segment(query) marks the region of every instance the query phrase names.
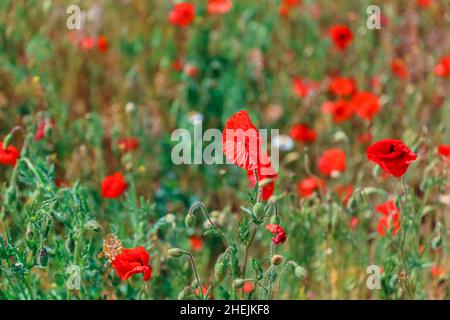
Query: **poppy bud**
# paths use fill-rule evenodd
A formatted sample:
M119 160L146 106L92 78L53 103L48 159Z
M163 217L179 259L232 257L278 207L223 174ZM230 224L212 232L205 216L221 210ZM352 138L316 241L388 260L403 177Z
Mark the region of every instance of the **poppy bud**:
M185 218L185 223L186 227L190 228L194 226L195 224L195 217L192 215L191 214L187 214Z
M181 257L184 253L184 251L182 249L178 248L172 248L168 250L168 255L174 258L176 258Z
M257 202L253 207L253 212L254 216L258 219L261 219L263 217L264 213L263 203Z
M244 280L239 278L239 279L234 280L233 285L233 287L237 289L241 288L244 284Z
M44 267L47 265L48 261L48 253L46 249L44 248L40 248L37 252L36 256L36 260L39 265L43 267Z
M89 220L84 226L84 231L85 231L87 236L91 237L96 233L100 232L102 229L102 228L99 223L95 220Z
M271 260L272 265L280 265L283 261L283 257L280 255L274 255Z
M272 215L271 219L270 220L270 224L275 224L279 225L280 223L280 219L278 215Z
M301 279L302 278L307 276L307 272L306 271L303 267L299 266L298 266L294 268L296 269L295 270L294 272L297 278Z
M221 282L224 279L226 271L226 265L222 262L217 262L215 266L215 277L217 282Z

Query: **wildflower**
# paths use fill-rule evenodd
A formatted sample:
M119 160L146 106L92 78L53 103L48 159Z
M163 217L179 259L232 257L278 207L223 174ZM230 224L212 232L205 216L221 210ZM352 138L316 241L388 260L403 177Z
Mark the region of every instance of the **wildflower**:
M203 247L203 241L201 237L193 235L189 237L190 247L191 245L191 251L193 251L193 252L201 250Z
M380 103L378 97L371 93L367 92L358 92L351 100L352 109L357 115L363 119L368 121L372 120L375 115L380 111Z
M105 264L106 266L112 263L117 255L121 253L122 253L123 249L122 243L120 239L116 236L112 234L107 234L104 239L103 241L103 245L102 252L100 252L98 256L99 258L103 258L107 259Z
M332 115L333 122L338 123L344 122L352 117L353 111L351 104L347 101L341 99L334 102L327 102L322 105L322 112L326 114L328 113Z
M416 0L417 4L421 7L424 8L428 8L433 2L433 0Z
M0 140L0 164L8 166L15 166L17 162L17 160L20 156L20 152L13 146L9 144L5 149L4 146L4 142Z
M136 150L139 146L139 140L133 137L129 137L131 138L124 138L120 139L118 143L119 149L125 152L128 152Z
M143 273L143 280L146 281L150 280L152 271L151 267L149 263L150 256L144 248L145 247L140 246L135 248L129 249L124 249L120 254L116 255L112 263L112 265L118 275L122 280L126 280L135 274Z
M431 267L431 273L432 277L437 278L439 278L445 274L445 270L444 269L442 266L435 265Z
M333 25L329 30L329 35L335 46L338 50L342 51L346 49L353 39L353 33L350 29L350 28L345 25L341 24L336 24L338 25Z
M292 80L292 93L296 96L302 98L309 96L312 92L314 90L318 87L317 83L304 80L302 78L298 77L293 77Z
M337 77L332 80L332 81L330 85L330 90L334 95L339 96L348 96L353 94L356 90L356 83L354 79L350 78L341 77Z
M402 59L394 59L391 64L391 70L394 75L400 79L404 80L409 78L409 73L408 69L406 65Z
M450 158L450 145L446 145L442 144L438 146L438 154L445 157Z
M297 124L292 127L289 134L291 138L298 142L309 143L313 143L316 139L317 135L314 129L309 127L307 124Z
M338 148L332 148L325 151L321 156L317 162L317 167L320 172L325 175L330 176L334 176L340 172L344 172L346 169L346 157L345 153L342 149Z
M242 287L244 292L246 293L250 293L254 290L254 286L252 282L250 281L244 281L243 287Z
M370 144L372 141L373 137L371 133L369 132L365 132L367 133L362 133L358 135L357 139L359 144Z
M399 219L400 213L399 209L395 205L394 200L389 200L388 202L378 205L374 209L382 215L379 219L377 227L377 231L383 238L386 234L386 231L392 231L392 235L395 236L400 227L400 223Z
M118 172L110 176L106 176L103 181L101 187L102 196L105 198L116 198L123 194L127 186L126 182L123 176L120 172Z
M191 24L195 17L195 9L194 5L188 2L182 2L174 5L171 12L170 12L168 17L169 21L172 25L182 27L186 27Z
M108 51L109 47L109 43L106 37L102 35L97 38L97 43L96 41L98 51L102 53L106 53Z
M319 191L319 190L323 192L326 189L324 180L316 177L309 177L302 180L297 183L297 191L300 196L306 198L311 196L314 192Z
M368 159L376 163L386 172L396 177L400 177L404 175L409 166L417 157L401 140L389 139L384 139L373 144L366 149L366 154Z
M435 65L434 72L436 76L445 77L450 77L450 55L441 58L436 66Z
M221 14L221 15L225 14L231 10L233 6L233 2L230 0L208 0L207 5L207 12L212 15L217 14Z
M355 216L354 216L350 219L349 226L349 227L351 230L355 230L359 222L359 219Z
M275 235L272 239L273 246L274 245L278 245L284 243L286 240L286 234L283 228L280 226L276 224L266 224L266 226L265 226L268 231Z
M279 12L281 16L286 17L289 15L291 9L295 7L300 6L302 2L301 0L282 0L282 2L279 8Z

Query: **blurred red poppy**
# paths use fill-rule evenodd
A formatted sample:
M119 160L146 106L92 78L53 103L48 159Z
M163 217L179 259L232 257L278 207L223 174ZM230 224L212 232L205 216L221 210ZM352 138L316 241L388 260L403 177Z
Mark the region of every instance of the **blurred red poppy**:
M292 90L293 94L301 98L304 98L311 94L312 91L318 87L318 84L314 82L308 81L305 80L299 77L293 77L292 80Z
M359 134L357 139L359 143L364 145L365 144L370 144L372 141L373 137L371 133L369 132L365 133L363 133Z
M17 160L20 156L20 152L13 146L9 144L5 149L3 141L0 141L0 164L8 166L15 166L17 162Z
M254 284L250 281L245 281L243 285L243 291L246 293L251 293L254 289Z
M377 142L367 148L366 153L368 159L376 163L386 172L396 177L400 177L404 175L409 166L417 157L401 140L389 139L385 139Z
M279 14L284 17L287 17L293 7L300 6L302 2L301 0L282 0L281 4L279 8Z
M385 236L387 231L392 231L392 235L395 236L400 227L400 220L399 222L400 213L399 209L395 205L394 200L390 200L385 203L376 206L374 209L382 215L378 220L377 231L381 236Z
M365 120L372 120L375 115L380 111L380 103L378 97L370 92L366 92L362 91L355 94L351 101L351 106L354 112L360 117Z
M359 222L359 219L355 216L353 216L350 220L349 224L349 228L352 230L355 230L356 229Z
M105 198L116 198L123 194L126 189L127 185L125 180L123 176L120 172L118 172L113 175L109 176L106 176L103 181L101 187L102 196Z
M137 138L131 137L127 138L121 138L118 142L119 149L123 151L128 152L136 150L139 146L139 142Z
M102 35L100 35L97 39L97 47L98 51L102 53L106 53L108 51L109 47L109 43L106 37Z
M350 28L345 25L341 24L337 24L330 27L329 31L329 35L334 44L337 49L341 51L345 50L352 41L353 39L353 33Z
M143 273L143 280L146 281L150 280L152 270L149 264L150 255L147 252L142 246L131 249L123 249L123 251L114 257L112 265L118 275L122 280L126 280L135 274Z
M193 251L193 252L201 250L203 247L203 240L201 237L193 235L189 237L190 247L191 245L191 251Z
M356 90L356 83L354 79L350 78L340 77L335 77L331 82L330 86L330 90L334 95L339 96L345 96L352 95Z
M400 79L404 80L409 78L409 72L407 67L405 63L402 59L394 59L391 64L391 70L394 75Z
M450 55L441 58L436 66L435 65L434 72L436 76L445 77L450 77Z
M345 153L342 149L338 148L332 148L325 151L321 156L317 162L317 167L319 171L323 174L327 176L333 176L337 174L346 170L346 157Z
M446 145L442 144L438 146L438 154L445 157L450 157L450 145Z
M283 228L280 226L276 224L266 224L266 229L270 232L275 235L272 239L273 246L274 245L278 245L284 243L286 240L286 234Z
M430 271L433 278L439 278L445 274L445 271L443 267L441 266L435 265L433 266L432 266Z
M334 102L327 102L322 105L322 112L331 114L333 122L338 123L340 123L345 121L351 118L353 114L353 111L352 106L348 101L340 99Z
M229 160L233 162L236 165L247 170L253 170L258 168L258 164L261 164L260 153L260 134L249 118L248 114L244 109L235 113L226 123L222 134L223 152Z
M433 0L416 0L417 3L420 7L425 8L429 7L433 2Z
M316 133L314 129L309 127L307 124L297 124L292 127L289 134L291 138L298 142L309 143L314 142L316 139L317 134Z
M297 183L297 191L300 196L305 198L309 197L315 193L313 192L319 191L324 192L326 188L325 182L323 179L316 177L307 177Z
M225 14L232 9L234 3L230 0L208 0L207 5L207 12L210 14Z
M181 27L186 27L191 24L195 17L195 8L193 4L188 2L181 2L183 3L178 3L173 6L172 10L169 14L168 18L170 23L173 25Z

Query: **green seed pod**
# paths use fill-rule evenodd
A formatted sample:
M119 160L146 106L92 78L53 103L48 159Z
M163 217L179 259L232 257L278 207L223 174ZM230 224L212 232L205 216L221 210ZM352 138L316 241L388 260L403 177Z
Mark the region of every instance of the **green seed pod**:
M37 252L36 256L36 260L38 264L39 265L43 267L47 266L48 262L48 253L46 249L44 248L40 248Z
M171 257L176 258L181 257L184 253L184 251L182 249L178 248L172 248L168 250L168 255Z
M244 284L244 280L239 278L239 279L234 280L233 285L233 287L237 289L242 287Z
M295 272L296 277L300 279L305 277L307 276L307 272L306 271L303 267L299 266L296 267L294 272Z
M253 206L253 213L254 215L257 219L261 219L263 217L264 213L264 208L262 203L258 202Z
M88 237L92 237L97 233L99 233L102 229L102 228L99 223L95 220L89 220L84 226L84 230L86 234Z
M280 223L280 219L278 215L272 215L271 219L270 220L270 224L275 224L279 225Z
M185 223L186 227L190 228L194 227L196 220L194 216L190 214L187 214L185 218Z
M215 266L215 278L217 282L221 282L224 278L226 273L226 265L222 262L217 262Z
M271 260L272 265L280 265L283 261L283 256L279 255L274 255Z

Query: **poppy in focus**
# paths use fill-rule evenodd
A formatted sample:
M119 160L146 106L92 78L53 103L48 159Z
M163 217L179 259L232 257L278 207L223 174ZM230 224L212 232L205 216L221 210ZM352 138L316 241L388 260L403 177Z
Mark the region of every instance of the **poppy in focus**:
M270 232L275 235L272 239L273 246L274 245L278 245L284 243L286 240L286 234L283 228L280 226L276 224L266 224L266 229Z
M190 25L194 19L195 17L195 8L193 4L186 2L181 2L183 3L179 3L175 4L168 16L169 22L173 25L181 27L186 27Z
M126 280L135 274L143 273L143 280L146 281L150 280L152 271L151 267L149 264L150 255L148 253L142 246L131 249L123 249L122 252L115 256L113 262L112 260L112 265L117 274L122 280Z

